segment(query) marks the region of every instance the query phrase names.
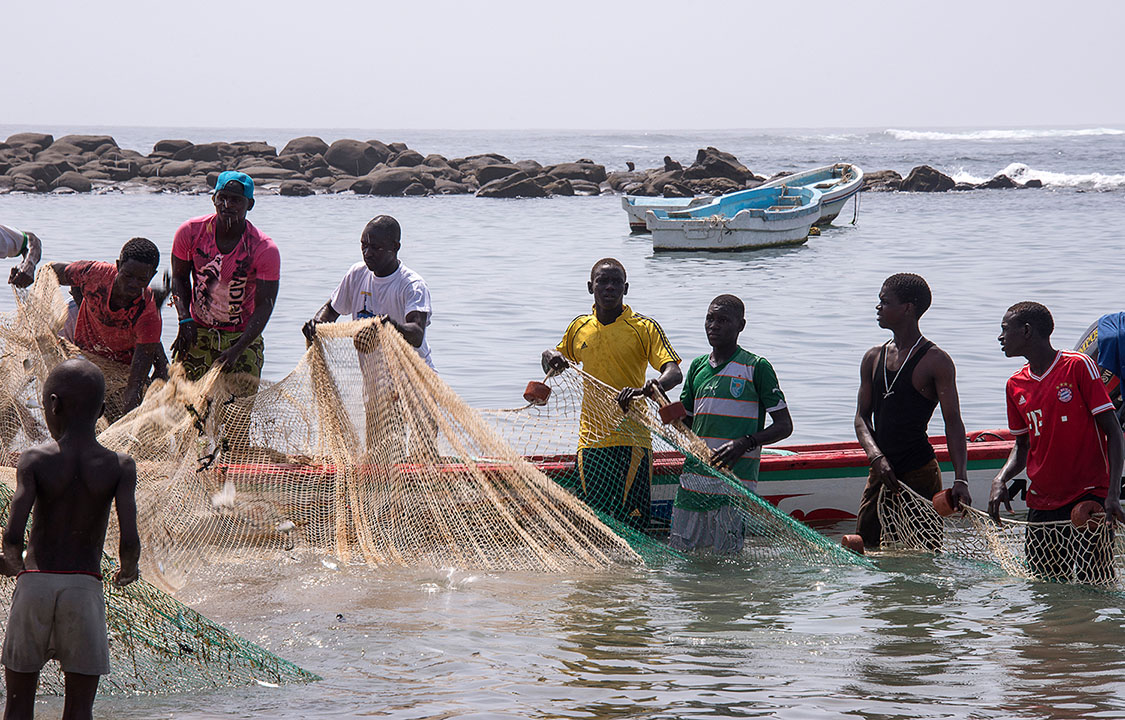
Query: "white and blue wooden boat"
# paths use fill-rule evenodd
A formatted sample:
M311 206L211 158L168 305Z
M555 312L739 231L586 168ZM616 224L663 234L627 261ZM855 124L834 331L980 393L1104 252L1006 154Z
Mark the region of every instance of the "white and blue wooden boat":
M722 196L705 205L676 211L649 209L646 214L646 227L652 233L654 250L700 250L719 251L755 249L800 244L806 242L811 226L820 219L821 192L815 188L803 187L773 186L741 191Z
M758 187L807 187L817 189L822 193L820 218L816 224L823 225L831 223L841 211L845 203L861 191L863 184L863 172L859 167L849 163L836 163L836 164L812 169L785 176L763 184Z
M647 232L645 221L645 214L648 210L677 211L706 204L714 200L713 196L706 195L688 198L669 198L658 196L653 197L641 196L622 196L622 206L628 217L630 230L635 233Z

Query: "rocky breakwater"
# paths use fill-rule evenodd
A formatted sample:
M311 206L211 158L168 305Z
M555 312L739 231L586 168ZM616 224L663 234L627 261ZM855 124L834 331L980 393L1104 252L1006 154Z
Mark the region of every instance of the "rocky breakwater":
M998 174L986 181L979 183L956 182L953 178L927 165L921 165L912 169L905 178L894 170L887 170L865 173L863 190L914 192L941 192L992 189L1042 188L1044 183L1037 179L1031 179L1024 183L1020 183L1003 174Z
M512 160L500 154L486 153L451 159L438 154L424 154L396 141L340 139L330 144L315 136L296 137L280 150L264 142L250 141L195 143L180 139L159 140L148 155L121 146L109 135L67 135L56 139L48 134L26 132L9 136L0 146L0 192L77 193L136 190L183 193L210 193L219 173L232 168L249 174L262 192L291 196L349 192L362 195L407 196L470 194L490 198L527 198L615 193L675 197L705 194L717 195L757 186L767 179L752 172L733 155L712 147L701 149L688 167L666 156L662 167L638 170L629 162L627 170L612 171L588 158L545 166L534 160ZM866 174L864 190L934 191L1035 186L1036 180L1021 185L1002 175L979 185L960 184L927 165L914 168L905 179L892 169Z

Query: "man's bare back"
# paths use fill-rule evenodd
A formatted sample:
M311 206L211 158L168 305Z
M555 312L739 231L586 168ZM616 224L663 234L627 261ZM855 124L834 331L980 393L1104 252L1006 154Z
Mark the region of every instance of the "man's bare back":
M35 516L24 562L25 569L50 572L82 572L100 575L101 559L111 505L117 498L119 515L124 507L132 507L136 478L135 465L131 457L108 450L95 442L88 447L60 446L59 442L51 441L23 453L17 472L18 490L13 502L13 520L17 520L17 513L30 495ZM22 532L21 528L12 527L13 534Z

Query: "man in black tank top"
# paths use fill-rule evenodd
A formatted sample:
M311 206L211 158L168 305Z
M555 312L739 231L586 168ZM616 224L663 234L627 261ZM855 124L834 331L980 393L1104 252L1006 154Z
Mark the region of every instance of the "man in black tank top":
M915 274L902 273L890 276L882 285L876 310L879 326L893 331L893 339L866 352L861 364L861 380L854 424L857 437L867 456L871 468L858 513L856 530L868 547L879 548L882 530L877 512L878 497L883 486L895 493L902 482L928 499L941 490L941 471L927 436L927 428L935 406L941 405L950 456L956 478L953 487L954 502L965 506L972 504L967 481L967 452L965 430L960 414L954 364L948 355L920 333L918 320L931 304L931 292L924 279Z

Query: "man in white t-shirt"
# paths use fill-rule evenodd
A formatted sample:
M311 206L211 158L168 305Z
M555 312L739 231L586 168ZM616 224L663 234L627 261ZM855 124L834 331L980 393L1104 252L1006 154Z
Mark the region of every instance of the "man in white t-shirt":
M0 224L0 256L5 257L24 256L24 261L12 268L9 279L9 283L21 288L28 287L34 279L35 268L41 257L41 242L35 234L30 232L23 232Z
M323 322L333 322L343 314L351 314L354 320L381 316L384 323L391 325L412 345L431 368L433 364L425 333L430 321L431 305L428 288L422 277L404 265L398 258L401 230L397 221L389 215L380 215L371 220L366 226L361 236L361 248L363 259L349 269L329 299L302 329L307 338L313 339L316 325Z
M429 367L434 368L425 331L430 322L431 306L429 290L422 277L401 263L397 256L400 248L401 229L397 221L389 215L379 215L367 224L361 236L362 260L349 269L329 299L301 329L311 343L319 323L333 322L343 314L350 314L354 320L376 317L395 328L416 350ZM405 438L383 432L376 419L388 411L400 417L398 396L393 387L383 384L383 359L379 354L359 354L360 369L364 376L364 395L367 414L367 443L369 448L391 444L405 452ZM432 440L436 430L429 421L414 429L418 438ZM386 452L399 456L401 451L387 448Z

